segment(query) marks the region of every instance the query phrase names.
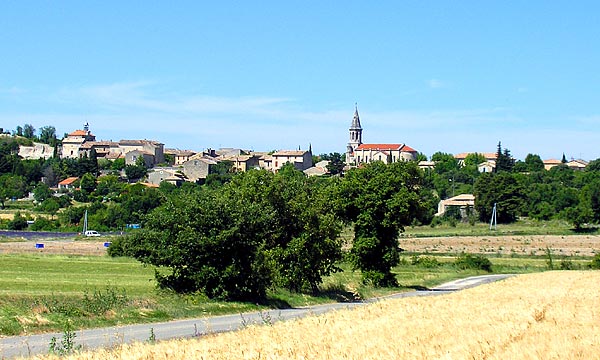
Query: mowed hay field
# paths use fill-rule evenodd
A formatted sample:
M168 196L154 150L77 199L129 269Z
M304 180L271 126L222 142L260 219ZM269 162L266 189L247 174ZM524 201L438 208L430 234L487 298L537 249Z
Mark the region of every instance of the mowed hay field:
M150 344L125 345L116 349L76 354L70 358L75 359L600 359L600 277L600 271L558 271L523 275L503 281L442 296L386 300L367 306L294 321L276 323L271 326L252 326L240 331L198 338ZM37 359L51 359L53 356L42 356Z
M404 237L399 240L400 247L409 252L419 253L444 254L466 253L508 255L533 256L544 256L549 248L554 255L565 256L592 256L600 252L600 235L502 235L500 236L463 236L441 237Z

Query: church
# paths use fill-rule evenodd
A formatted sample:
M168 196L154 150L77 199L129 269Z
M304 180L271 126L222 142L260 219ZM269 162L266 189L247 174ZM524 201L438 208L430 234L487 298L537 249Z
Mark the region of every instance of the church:
M362 141L362 129L358 112L356 105L352 122L349 131L350 139L348 143L346 154L346 164L352 166L357 166L374 161L381 161L385 163L389 163L401 161L409 161L417 159L417 151L405 144L364 144Z

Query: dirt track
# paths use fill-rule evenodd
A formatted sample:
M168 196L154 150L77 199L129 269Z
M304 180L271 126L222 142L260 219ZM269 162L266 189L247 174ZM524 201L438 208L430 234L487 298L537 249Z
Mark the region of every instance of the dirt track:
M101 256L106 254L106 248L104 245L104 241L84 241L62 240L39 240L37 241L1 242L0 243L0 254L18 253L27 254L53 254L76 255ZM36 243L40 243L44 245L44 248L36 248Z
M530 235L528 236L473 236L417 238L401 238L400 247L409 252L428 252L433 254L440 253L458 253L462 252L486 254L521 255L544 255L548 247L554 255L577 256L592 256L600 251L600 235L570 235L566 236L546 235Z
M547 246L555 255L576 256L592 256L600 251L600 235L576 235L562 236L540 235L532 235L528 236L473 236L418 238L400 238L400 247L409 252L428 253L434 254L439 253L459 253L464 252L485 254L522 255L545 255ZM35 248L36 241L0 242L0 254L13 253L26 253L80 255L90 255L101 256L106 254L106 248L103 243L110 240L105 239L97 241L49 240L38 240L37 242L44 244L44 249Z

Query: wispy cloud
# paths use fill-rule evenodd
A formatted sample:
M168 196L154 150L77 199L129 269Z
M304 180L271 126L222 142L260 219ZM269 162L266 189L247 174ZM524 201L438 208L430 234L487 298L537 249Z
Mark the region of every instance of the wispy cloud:
M163 142L169 147L189 148L197 150L209 147L233 146L258 150L266 150L305 147L311 142L315 152L344 152L348 139L348 131L354 110L352 104L342 107L338 104L319 109L293 98L262 96L230 97L168 91L169 87L159 81L138 81L59 89L54 96L48 97L50 104L44 108L24 111L0 112L0 122L6 129L29 122L37 127L53 124L59 134L74 130L89 122L94 133L102 140L117 140L125 138L148 138ZM577 131L552 126L542 132L539 128L534 137L528 124L514 109L498 107L492 108L419 110L373 109L363 105L359 110L363 129L363 141L368 142L406 143L430 156L433 152L494 151L498 140L520 159L530 152L538 153L544 157L556 157L555 150L590 159L600 155L595 147L600 119L598 115L567 119L578 126ZM578 145L568 149L557 149L556 144L566 143Z
M15 95L22 94L26 92L26 90L25 89L14 86L12 87L0 87L0 94Z
M434 89L438 89L442 88L446 86L443 82L438 79L430 79L429 81L428 79L428 84L429 88Z

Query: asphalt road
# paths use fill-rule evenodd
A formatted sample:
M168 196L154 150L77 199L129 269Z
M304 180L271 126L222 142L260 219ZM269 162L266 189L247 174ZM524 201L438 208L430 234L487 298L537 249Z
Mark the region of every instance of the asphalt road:
M78 233L68 232L58 232L36 231L20 231L4 230L0 230L0 236L12 238L24 238L28 240L39 238L72 238L78 235Z
M400 293L385 297L358 302L348 303L337 303L290 309L274 310L267 311L165 322L122 326L77 331L75 341L76 345L82 345L84 349L107 347L138 341L147 341L153 333L156 340L164 340L176 338L185 338L221 332L237 330L250 324L264 324L298 318L313 315L318 315L332 310L352 308L390 298L398 298L439 295L504 279L514 275L499 274L471 277L450 282L428 290ZM48 352L51 340L54 336L59 342L63 333L49 333L47 334L0 338L0 359L9 359L21 356L25 357Z

